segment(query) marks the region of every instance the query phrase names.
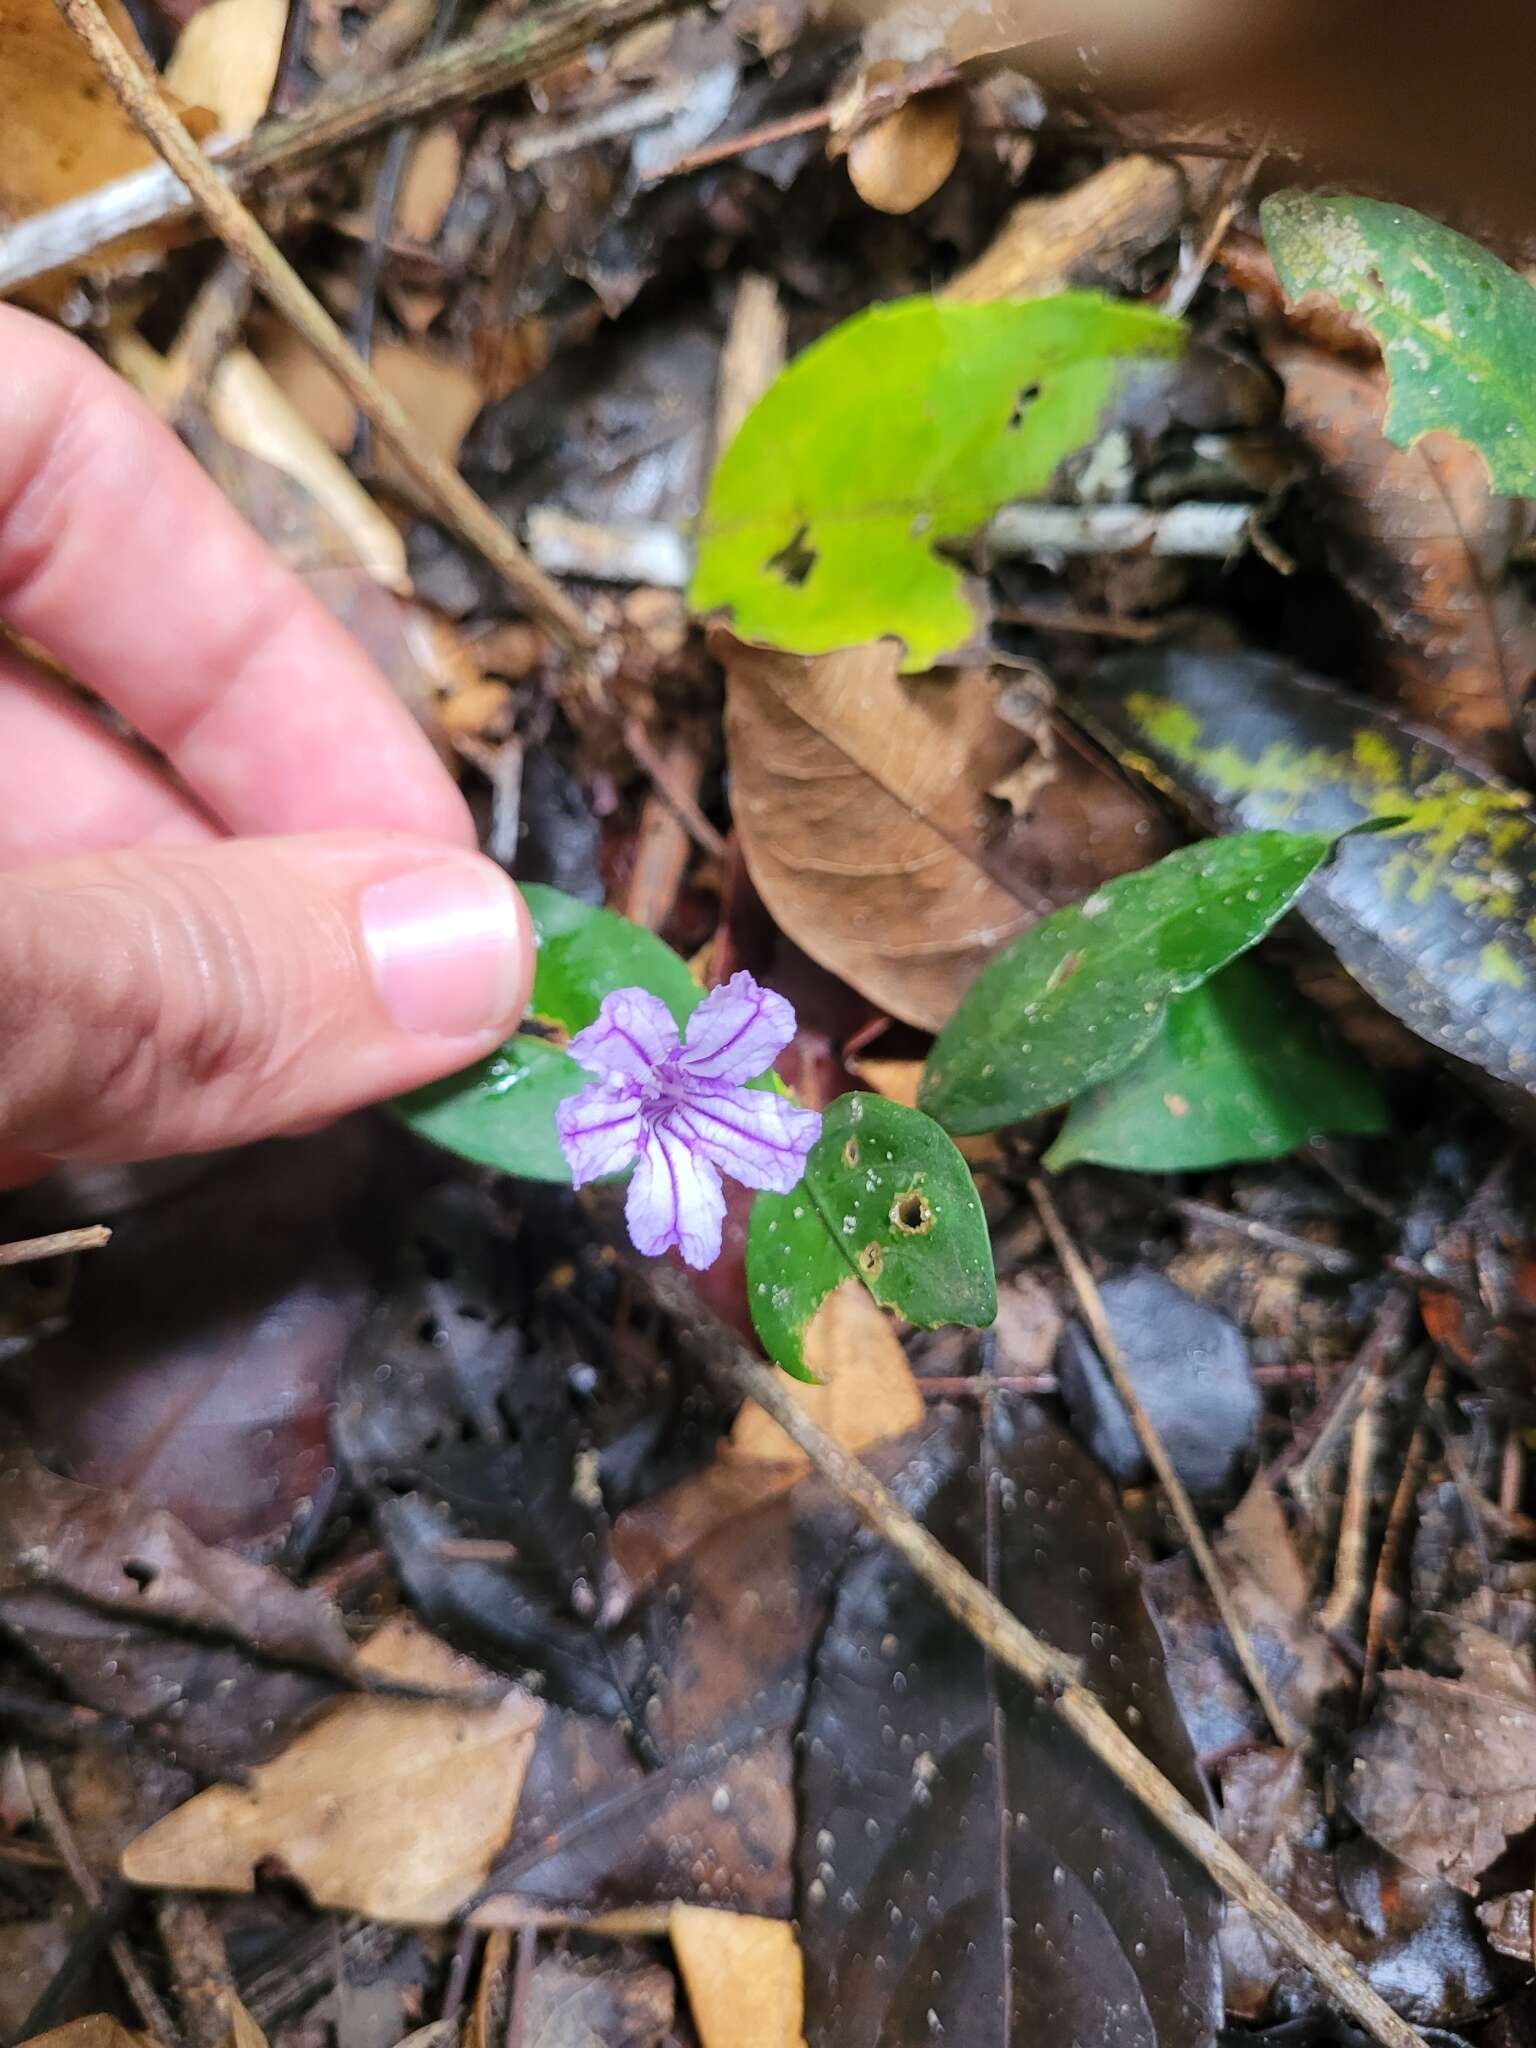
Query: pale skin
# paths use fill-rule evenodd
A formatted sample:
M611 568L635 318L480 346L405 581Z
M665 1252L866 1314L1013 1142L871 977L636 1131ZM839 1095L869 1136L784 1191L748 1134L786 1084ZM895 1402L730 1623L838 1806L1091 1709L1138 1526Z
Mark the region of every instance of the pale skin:
M81 344L28 314L0 305L0 621L104 700L155 753L124 739L17 649L0 642L0 1185L34 1177L61 1161L121 1161L208 1149L308 1126L447 1073L490 1050L516 1025L527 999L533 951L525 913L502 871L476 853L468 808L423 734L359 647L264 547L163 424Z

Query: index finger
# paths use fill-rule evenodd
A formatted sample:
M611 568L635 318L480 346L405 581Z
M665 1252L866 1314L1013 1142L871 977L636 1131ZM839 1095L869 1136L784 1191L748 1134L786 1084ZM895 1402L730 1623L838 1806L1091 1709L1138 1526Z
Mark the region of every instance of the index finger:
M186 783L232 833L283 833L345 827L388 827L473 844L467 807L416 722L355 642L270 552L145 403L81 344L27 313L0 307L0 616L105 699L170 760Z

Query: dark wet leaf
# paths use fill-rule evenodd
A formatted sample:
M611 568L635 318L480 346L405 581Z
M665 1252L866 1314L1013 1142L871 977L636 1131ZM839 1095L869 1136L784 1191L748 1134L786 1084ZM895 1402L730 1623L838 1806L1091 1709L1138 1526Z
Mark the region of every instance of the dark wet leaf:
M808 1157L803 1182L788 1195L761 1194L754 1204L748 1229L746 1271L748 1302L757 1331L771 1357L799 1378L810 1376L804 1355L804 1334L824 1299L847 1278L856 1277L877 1301L923 1329L949 1324L986 1327L996 1315L996 1292L986 1220L969 1168L948 1135L926 1115L874 1094L856 1093L839 1098L826 1112L821 1135Z
M1212 2042L1221 2011L1215 1944L1219 1905L1207 1881L1020 1683L994 1667L887 1548L864 1544L852 1558L818 1653L799 1770L802 1829L798 1856L809 2048L874 2048L874 2044L957 2038L977 2047L1076 2042L1082 2048L1193 2048ZM927 1525L974 1571L987 1571L1005 1604L1055 1645L1085 1658L1087 1680L1140 1746L1198 1802L1205 1798L1163 1671L1161 1653L1106 1483L1037 1408L1000 1396L994 1448L983 1453L974 1417L952 1419L939 1469L922 1474Z
M1185 1486L1197 1497L1227 1489L1253 1443L1262 1406L1244 1336L1231 1320L1185 1293L1161 1273L1144 1268L1103 1281L1100 1293L1129 1375ZM1100 1357L1084 1325L1073 1320L1063 1332L1056 1358L1061 1390L1077 1433L1121 1485L1137 1483L1149 1473L1143 1451Z
M1075 1100L1044 1164L1057 1171L1080 1161L1149 1172L1189 1171L1285 1155L1323 1132L1378 1135L1389 1126L1386 1104L1371 1072L1313 1005L1250 958L1238 958L1195 992L1171 1002L1160 1035L1128 1068Z
M1373 820L1384 829L1351 834L1297 905L1373 999L1433 1045L1529 1093L1536 1093L1536 814L1527 795L1484 773L1429 736L1268 656L1156 652L1124 656L1103 665L1079 695L1080 707L1125 759L1144 762L1201 818L1229 831L1262 828L1341 832Z
M1233 958L1258 942L1291 904L1332 849L1333 833L1297 829L1248 833L1179 849L1149 867L1106 883L1085 900L1036 923L983 970L938 1038L924 1067L920 1105L953 1132L982 1133L1057 1106L1124 1069L1156 1039L1171 1001L1192 991Z

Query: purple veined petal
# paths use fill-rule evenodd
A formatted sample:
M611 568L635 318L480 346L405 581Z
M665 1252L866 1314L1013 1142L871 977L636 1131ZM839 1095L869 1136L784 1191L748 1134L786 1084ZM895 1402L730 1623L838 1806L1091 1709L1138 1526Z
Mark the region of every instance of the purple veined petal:
M692 1094L667 1112L664 1126L683 1137L691 1149L734 1179L753 1189L787 1193L802 1179L805 1158L821 1132L821 1114L795 1106L774 1092L732 1088Z
M682 1137L658 1123L646 1135L627 1196L626 1221L632 1241L642 1253L655 1256L676 1245L686 1263L698 1271L713 1265L721 1253L725 1200L720 1176L707 1160L696 1157Z
M615 1074L640 1083L649 1080L657 1066L678 1046L678 1030L669 1008L660 999L641 988L624 988L605 996L596 1021L573 1036L565 1049L577 1063L600 1078Z
M579 1188L589 1182L622 1171L637 1156L643 1136L641 1098L638 1085L621 1081L598 1081L556 1105L555 1120L558 1139L571 1170L573 1186Z
M714 1082L742 1083L767 1071L795 1033L794 1009L782 996L760 987L751 975L742 970L702 1000L687 1024L685 1047L676 1064L685 1075Z

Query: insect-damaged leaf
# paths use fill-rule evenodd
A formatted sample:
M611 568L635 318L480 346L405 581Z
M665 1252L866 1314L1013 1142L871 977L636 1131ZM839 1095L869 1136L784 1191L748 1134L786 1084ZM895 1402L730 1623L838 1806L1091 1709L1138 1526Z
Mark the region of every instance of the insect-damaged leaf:
M1062 461L1091 441L1129 362L1178 354L1184 338L1180 324L1152 311L1079 292L1050 299L971 305L918 297L872 308L838 327L794 360L753 410L716 470L705 506L691 603L699 611L728 610L742 639L812 655L893 636L905 641L904 670L925 670L974 639L977 623L958 568L934 549L967 538L1004 502L1043 493Z
M818 1651L800 1755L799 1916L807 1968L807 2038L811 2048L872 2048L883 2042L964 2041L968 2048L1207 2048L1221 2013L1215 1942L1220 1906L1208 1880L1020 1681L995 1666L888 1548L869 1544L850 1563ZM1204 1795L1106 1479L1034 1406L996 1396L991 1443L982 1446L975 1415L957 1416L922 1480L927 1526L1029 1626L1084 1662L1086 1680L1142 1750L1203 1807Z
M922 1327L988 1325L996 1314L996 1292L987 1224L969 1169L949 1137L926 1115L875 1095L851 1093L830 1105L801 1183L790 1195L760 1194L752 1209L746 1255L748 1299L755 1326L770 1356L796 1377L808 1376L803 1340L812 1318L827 1296L853 1274L878 1302Z
M1052 1108L1122 1071L1157 1038L1171 999L1187 994L1267 933L1332 849L1332 833L1267 831L1184 847L1152 866L1108 883L1081 904L1067 907L1031 928L983 971L934 1045L926 1064L919 1097L923 1107L953 1132L981 1133Z
M421 1134L468 1159L526 1178L570 1184L570 1169L557 1137L553 1115L559 1102L586 1086L590 1078L562 1048L568 1038L595 1020L604 996L615 987L640 986L663 999L681 1028L705 993L678 955L648 931L613 912L585 904L559 890L537 883L521 887L533 921L537 950L530 1013L535 1030L519 1032L477 1065L403 1098L398 1106L408 1123Z
M1293 298L1324 291L1367 322L1381 343L1393 384L1386 433L1404 449L1433 428L1451 431L1478 448L1487 461L1495 490L1514 495L1536 495L1536 395L1529 368L1536 353L1536 290L1509 267L1466 237L1403 206L1362 198L1286 192L1270 197L1260 209L1265 236L1283 285Z
M1076 1099L1045 1162L1054 1171L1081 1160L1146 1172L1199 1170L1238 1161L1280 1157L1326 1131L1376 1134L1388 1127L1385 1105L1372 1073L1315 1008L1285 982L1248 958L1239 958L1198 990L1171 1003L1160 1035L1127 1069Z
M1480 771L1427 734L1265 656L1158 652L1121 657L1103 665L1077 695L1077 705L1126 759L1164 780L1200 818L1223 829L1270 827L1338 832L1375 820L1383 829L1349 836L1297 905L1371 997L1432 1045L1530 1093L1536 1093L1536 816L1527 795Z

